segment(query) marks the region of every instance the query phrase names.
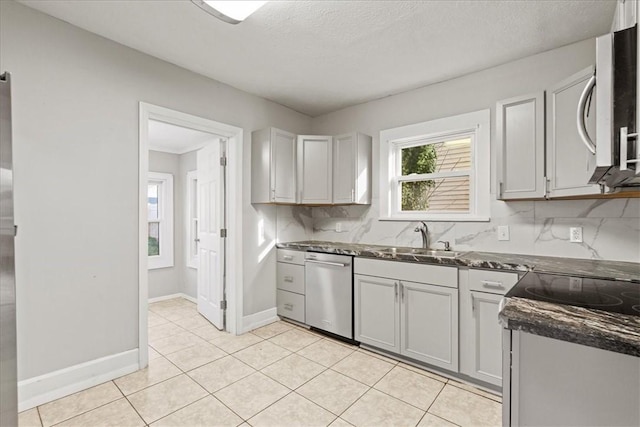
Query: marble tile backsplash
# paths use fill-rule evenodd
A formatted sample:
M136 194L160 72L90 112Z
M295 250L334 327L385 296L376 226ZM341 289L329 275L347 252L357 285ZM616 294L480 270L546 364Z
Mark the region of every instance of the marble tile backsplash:
M487 222L427 222L429 228L430 246L436 248L440 246L438 240L448 240L455 251L486 251L502 253L511 253L640 262L640 199L610 199L604 200L537 201L513 202L491 201L491 220ZM417 222L379 221L379 199L374 199L371 206L337 206L325 207L279 206L277 212L277 241L318 240L418 247L422 244L420 234L414 232ZM583 227L583 243L569 243L569 227ZM497 226L508 225L510 229L510 241L497 241ZM341 225L342 232L336 232L337 223Z

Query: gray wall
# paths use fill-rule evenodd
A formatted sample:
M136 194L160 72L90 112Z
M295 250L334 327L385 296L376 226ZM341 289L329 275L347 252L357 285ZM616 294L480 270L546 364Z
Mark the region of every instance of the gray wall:
M189 152L181 155L149 150L149 171L173 174L174 181L174 266L172 267L149 270L149 298L154 298L182 293L195 298L197 293L197 287L196 278L197 270L186 265L187 230L186 223L186 204L187 200L186 185L187 172L196 170L196 151Z
M416 223L379 221L379 134L381 130L482 109L491 108L492 125L491 178L491 221L478 223L430 222L432 241L449 240L454 248L460 250L475 250L631 261L640 261L640 199L520 202L503 202L495 200L495 105L498 100L542 90L595 62L595 41L591 39L430 86L348 108L312 119L312 133L333 135L356 130L373 136L373 202L371 207L353 207L313 208L313 239L418 246L421 238L413 230ZM584 244L569 243L569 226L583 226ZM496 228L500 225L510 225L511 241L497 241ZM304 227L304 218L287 221L278 218L279 230L292 229L292 222L299 228ZM335 233L335 224L341 221L344 232Z
M174 246L174 263L173 267L150 269L148 286L149 298L154 298L183 292L185 269L184 240L184 211L183 207L185 202L186 195L184 190L186 177L180 172L180 155L149 150L149 171L173 174L173 190Z
M13 72L13 124L16 222L21 230L16 242L18 357L19 381L138 347L138 105L143 101L244 128L244 151L250 153L250 131L271 125L302 133L310 129L310 118L279 105L235 89L100 37L11 1L1 1L0 6L0 69ZM264 276L257 276L260 248L255 237L259 215L270 224L275 224L275 211L260 212L249 204L250 156L246 155L244 161L242 225L245 232L243 266L245 295L253 295L245 304L245 315L275 306L275 273L269 269Z
M187 225L184 219L186 216L186 206L181 207L183 217L183 221L176 227L180 227L183 230L182 233L183 250L181 255L184 268L182 273L181 292L196 299L197 293L197 270L186 266L186 250L187 244L186 239L187 229ZM182 177L183 182L182 184L183 200L186 204L186 178L187 172L197 170L197 151L192 151L179 156L179 172Z

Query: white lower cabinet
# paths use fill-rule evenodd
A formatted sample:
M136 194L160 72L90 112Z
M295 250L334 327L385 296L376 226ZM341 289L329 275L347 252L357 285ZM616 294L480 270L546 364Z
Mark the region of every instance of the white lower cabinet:
M498 386L502 385L502 330L498 319L499 305L503 295L518 281L518 274L514 273L473 269L469 270L460 269L460 320L461 324L460 333L460 372L476 379Z
M305 293L306 295L305 281L304 252L291 250L277 249L276 277L277 293L276 291L277 314L284 317L303 323L306 321L305 306Z
M457 280L452 283L450 273L456 271L456 267L447 267L428 265L410 264L399 262L364 260L356 258L354 265L355 339L364 344L401 355L452 371L458 372L458 297ZM439 284L421 283L397 279L409 274ZM361 273L382 272L391 277L378 277ZM417 270L424 270L422 274Z
M401 301L400 306L401 317L400 324L401 332L400 336L401 354L451 371L458 371L458 290L456 289L419 283L407 282L400 282Z
M354 275L354 307L355 329L355 340L391 352L400 353L400 322L398 296L398 282L391 279L360 275Z
M499 305L503 295L498 295L472 291L470 293L472 306L471 315L472 332L469 346L474 357L473 372L468 373L471 376L495 385L501 385L502 377L502 352L501 342L502 332L498 324L498 319Z

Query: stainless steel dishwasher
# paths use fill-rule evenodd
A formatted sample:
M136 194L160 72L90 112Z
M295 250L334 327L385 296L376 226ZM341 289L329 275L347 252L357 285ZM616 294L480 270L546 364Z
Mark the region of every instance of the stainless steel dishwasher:
M353 277L352 272L353 260L352 256L317 253L306 253L305 258L305 274L306 294L305 301L306 323L310 326L348 339L353 340Z

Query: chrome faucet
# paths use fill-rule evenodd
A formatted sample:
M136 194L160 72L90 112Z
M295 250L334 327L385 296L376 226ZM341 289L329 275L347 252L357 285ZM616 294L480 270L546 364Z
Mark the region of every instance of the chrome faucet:
M422 241L422 247L426 249L429 247L428 234L428 228L427 224L423 221L420 222L421 225L417 226L414 230L414 232L419 232L421 233Z

